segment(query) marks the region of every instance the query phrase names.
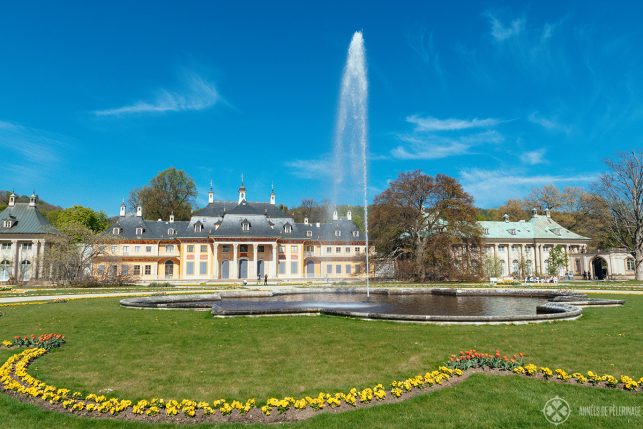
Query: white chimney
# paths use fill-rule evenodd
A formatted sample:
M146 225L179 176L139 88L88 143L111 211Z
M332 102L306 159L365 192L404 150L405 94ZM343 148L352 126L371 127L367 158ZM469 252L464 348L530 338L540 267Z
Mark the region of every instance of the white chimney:
M337 210L334 210L333 213L332 219L334 220L338 220L338 214Z
M352 212L353 211L349 210L347 212L347 220L352 220Z
M318 228L320 227L320 222L316 222L315 226Z
M120 206L119 216L121 217L125 217L126 215L126 206L124 201L123 201Z
M304 219L304 224L307 225L309 224L309 220L306 216Z
M139 204L139 206L137 206L136 211L136 216L138 217L142 217L142 208Z

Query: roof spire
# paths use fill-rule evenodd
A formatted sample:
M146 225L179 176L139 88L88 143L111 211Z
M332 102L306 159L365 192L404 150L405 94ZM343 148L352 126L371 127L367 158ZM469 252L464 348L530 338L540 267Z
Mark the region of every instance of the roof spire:
M30 195L30 199L29 206L32 207L36 207L36 203L37 197L34 189L31 196Z
M274 181L272 184L272 188L270 196L270 203L271 205L275 205L276 201L276 196L274 188Z
M239 195L238 202L240 205L242 201L246 200L246 190L244 180L244 176L242 172L241 177L241 184L239 188Z
M214 198L213 183L211 178L210 180L210 187L208 195L208 200L209 204L213 204L214 202Z

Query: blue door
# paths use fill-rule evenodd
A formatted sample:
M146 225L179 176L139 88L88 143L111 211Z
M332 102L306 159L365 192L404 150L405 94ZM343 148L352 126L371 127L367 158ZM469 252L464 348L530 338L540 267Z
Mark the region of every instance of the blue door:
M310 278L311 278L315 277L315 272L314 263L312 260L308 260L306 263L306 269L307 277Z
M257 275L263 278L264 274L264 261L262 260L258 260L257 263Z
M243 259L239 261L239 278L242 279L246 279L248 276L248 261L247 259Z
M221 273L221 278L224 279L228 279L229 277L230 261L228 260L224 260L223 262L222 260Z

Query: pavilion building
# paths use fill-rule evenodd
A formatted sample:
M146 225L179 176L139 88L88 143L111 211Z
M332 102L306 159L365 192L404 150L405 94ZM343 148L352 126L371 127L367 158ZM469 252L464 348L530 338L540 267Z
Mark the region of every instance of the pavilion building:
M9 196L8 206L0 212L0 282L16 281L24 282L41 278L44 270L43 265L46 249L58 232L37 209L37 197L35 193L31 195L29 203L16 202L16 195L12 192Z

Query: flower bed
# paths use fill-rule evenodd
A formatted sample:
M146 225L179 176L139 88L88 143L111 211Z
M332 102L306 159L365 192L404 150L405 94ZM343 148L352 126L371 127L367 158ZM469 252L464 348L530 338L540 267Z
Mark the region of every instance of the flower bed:
M639 391L643 382L643 377L637 380L625 375L618 378L608 374L598 375L591 371L585 373L569 373L561 369L552 369L525 362L523 353L509 357L497 351L492 355L471 350L452 355L448 361L437 369L408 378L392 381L386 389L383 384L360 389L352 388L347 392L326 393L321 391L317 396L270 398L259 404L253 397L244 401L220 399L211 402L157 398L133 400L81 392L50 385L28 374L27 367L36 359L64 343L64 337L59 334L46 334L38 337L16 337L14 342L6 341L2 344L11 343L11 347L28 347L27 349L10 357L0 368L0 386L4 391L35 402L50 408L86 416L120 417L130 419L142 419L180 421L184 420L221 421L277 421L294 420L308 417L321 410L344 410L397 400L465 378L468 374L478 371L501 372L564 382L572 382L600 387L621 388L630 391Z

